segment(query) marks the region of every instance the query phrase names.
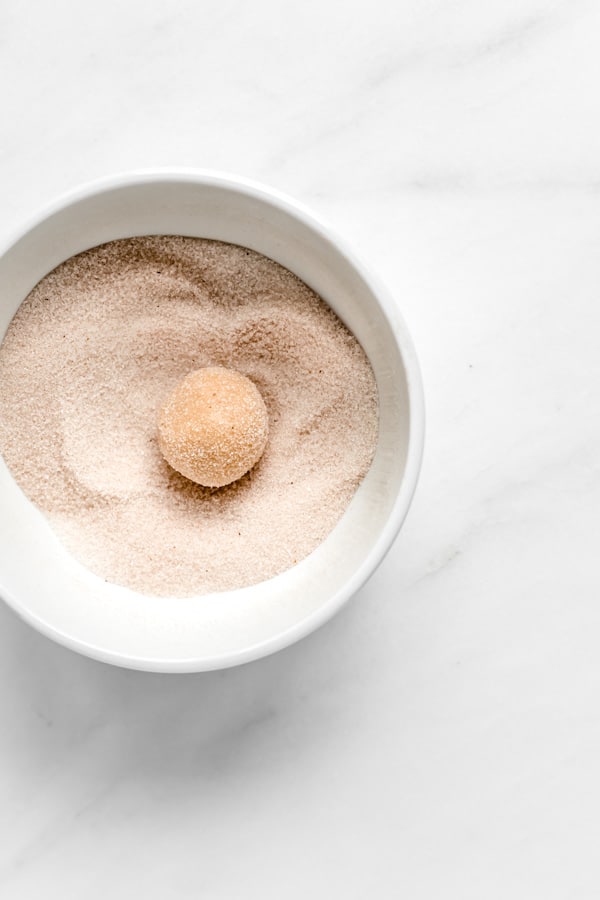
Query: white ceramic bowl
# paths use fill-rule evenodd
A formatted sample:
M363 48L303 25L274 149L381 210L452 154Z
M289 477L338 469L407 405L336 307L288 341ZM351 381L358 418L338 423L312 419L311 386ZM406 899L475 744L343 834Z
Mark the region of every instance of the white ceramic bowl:
M62 198L31 220L0 256L0 340L23 299L43 276L68 257L112 239L151 234L199 236L239 244L269 256L295 273L323 297L360 341L373 366L379 391L380 421L376 459L346 512L330 536L309 557L282 574L261 584L229 592L182 599L150 597L105 582L75 561L58 542L42 514L24 497L0 457L0 595L19 615L45 635L77 651L109 663L155 671L198 671L230 666L261 657L293 643L328 620L371 575L391 545L407 513L416 484L423 448L424 414L421 380L412 343L393 299L338 238L304 207L268 188L242 179L208 172L181 170L133 173L100 180Z

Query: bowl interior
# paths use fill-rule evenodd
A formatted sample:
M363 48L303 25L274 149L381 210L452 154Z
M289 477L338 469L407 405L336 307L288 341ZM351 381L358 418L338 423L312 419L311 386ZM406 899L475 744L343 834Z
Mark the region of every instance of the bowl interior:
M209 238L240 244L270 257L295 273L325 299L360 341L373 366L379 391L380 420L378 444L374 463L339 524L321 546L301 563L267 582L235 591L190 598L149 597L103 581L75 561L60 545L41 513L22 494L0 457L0 594L26 619L50 636L82 652L114 663L155 670L199 670L240 663L287 645L327 619L363 583L389 547L408 508L416 480L421 445L414 425L418 392L418 374L405 328L384 293L326 230L295 204L256 186L222 177L160 176L123 179L92 188L62 202L31 226L0 258L0 340L23 298L46 273L71 255L112 239L150 234L175 234Z

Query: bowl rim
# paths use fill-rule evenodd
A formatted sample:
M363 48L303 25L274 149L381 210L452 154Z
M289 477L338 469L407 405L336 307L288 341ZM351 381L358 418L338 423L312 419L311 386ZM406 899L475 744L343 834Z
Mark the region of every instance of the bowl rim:
M0 259L32 230L53 215L73 204L99 194L117 189L157 182L205 184L248 195L276 207L299 220L320 238L333 244L371 289L377 300L397 344L405 367L409 405L407 457L401 484L386 522L367 557L343 586L320 607L304 619L272 637L242 649L207 657L180 659L138 657L96 646L56 628L49 622L28 610L0 581L0 598L25 622L47 637L74 651L99 661L136 670L169 673L197 672L228 668L264 657L287 647L311 633L331 619L369 579L388 553L408 513L416 488L422 463L425 437L425 402L421 371L413 342L403 317L389 289L334 229L304 204L284 193L261 182L231 173L211 169L187 167L156 167L122 171L90 180L61 194L24 220L0 247Z

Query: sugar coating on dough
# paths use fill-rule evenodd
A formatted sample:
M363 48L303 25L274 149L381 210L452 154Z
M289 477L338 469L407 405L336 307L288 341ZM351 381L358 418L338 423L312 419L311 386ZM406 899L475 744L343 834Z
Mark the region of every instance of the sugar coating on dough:
M190 480L206 487L220 487L230 484L243 476L258 462L265 448L268 435L268 415L262 396L252 381L239 372L222 366L202 368L187 375L170 394L160 409L158 421L159 448L169 465Z

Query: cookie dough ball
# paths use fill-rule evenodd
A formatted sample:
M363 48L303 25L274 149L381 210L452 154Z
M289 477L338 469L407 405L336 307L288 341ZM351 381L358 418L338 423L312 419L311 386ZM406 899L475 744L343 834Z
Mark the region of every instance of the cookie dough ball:
M192 372L181 381L167 398L159 412L158 425L159 447L166 461L177 471L194 482L207 487L220 487L231 483L244 475L258 462L264 451L268 435L268 417L264 401L256 386L248 378L236 371L221 367L209 367Z

